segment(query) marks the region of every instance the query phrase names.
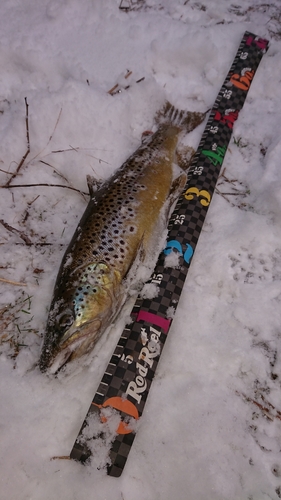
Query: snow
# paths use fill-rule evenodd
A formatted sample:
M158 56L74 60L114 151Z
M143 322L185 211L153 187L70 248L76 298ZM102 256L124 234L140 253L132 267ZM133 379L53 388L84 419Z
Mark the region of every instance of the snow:
M0 278L23 284L0 283L0 351L0 499L31 500L76 499L115 500L227 500L263 500L281 498L280 310L281 292L281 201L280 144L281 108L280 63L281 43L280 34L281 8L278 0L269 4L256 0L246 0L237 5L228 0L189 1L179 0L134 0L131 12L119 10L119 0L24 0L2 0L0 7L0 132L1 136L0 185L4 186L26 151L25 96L29 106L30 153L11 185L52 184L70 186L87 193L86 175L106 180L139 145L143 130L151 130L154 115L166 99L182 109L204 111L211 107L233 60L243 34L246 29L270 40L270 47L256 74L244 107L235 126L216 194L212 201L184 288L125 470L119 479L108 477L104 469L96 469L104 458L104 448L97 446L92 465L84 466L72 460L50 458L69 454L127 316L122 319L100 341L92 355L55 377L41 374L36 366L56 275L63 254L87 203L88 195L60 187L22 187L1 190L0 219L20 232L12 231L0 224L1 261ZM193 146L198 144L203 128L199 127L186 142ZM107 92L118 83L122 91L112 96ZM127 69L133 73L126 79ZM26 235L32 244L26 245Z

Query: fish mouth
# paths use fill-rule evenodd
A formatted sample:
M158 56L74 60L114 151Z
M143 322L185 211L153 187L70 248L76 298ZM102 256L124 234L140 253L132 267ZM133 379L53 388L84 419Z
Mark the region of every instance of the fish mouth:
M97 319L89 322L84 325L76 326L72 325L65 333L60 341L59 345L52 345L50 341L47 345L43 346L43 350L39 362L39 367L42 372L48 372L51 374L55 374L72 359L77 358L90 351L100 336L101 321Z

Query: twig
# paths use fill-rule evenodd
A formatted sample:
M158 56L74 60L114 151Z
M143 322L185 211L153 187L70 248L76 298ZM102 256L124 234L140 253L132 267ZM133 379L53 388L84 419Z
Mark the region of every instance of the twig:
M43 152L47 147L51 141L52 139L58 124L61 116L62 111L62 107L59 112L58 117L57 119L53 130L45 147L30 160L33 161L37 158L37 157L43 153Z
M12 281L7 279L1 278L0 277L0 282L2 282L18 286L27 286L27 284L25 283Z
M95 159L99 161L99 163L104 163L108 165L109 165L109 162L106 161L101 159L102 158L98 158L93 155L89 154L86 155L88 156ZM81 149L79 147L75 148L70 145L71 150L73 150L77 152Z
M18 185L6 186L8 185L0 186L0 188L11 188L9 189L18 188L37 187L56 187L68 189L72 190L84 195L89 195L89 193L85 192L82 191L73 187L69 186L53 184L43 183L40 183L36 184L32 184Z
M8 180L5 186L6 187L8 187L13 179L15 178L25 161L27 157L30 152L30 144L29 131L28 112L28 107L27 98L25 98L26 114L25 122L26 124L26 135L27 145L27 149L20 162L15 172L12 174L11 175L10 179Z
M59 177L60 177L65 181L70 184L67 178L62 174L58 171L57 170L54 166L47 162L43 160L38 160L45 165L50 167L56 172Z
M11 226L6 222L2 219L0 219L0 224L1 224L10 232L18 234L21 239L28 245L32 245L32 242L27 235L26 235L21 231ZM13 187L12 185L11 187Z
M47 166L51 167L58 176L66 182L68 183L69 187L70 188L75 189L66 177L57 170L54 166L47 162L43 160L38 160L42 163ZM81 195L85 201L85 195L82 191L78 190Z
M252 398L245 395L245 394L238 392L240 391L235 391L237 395L241 397L246 401L251 403L257 406L269 420L273 421L275 417L276 418L280 420L281 420L281 413L270 403L263 398L262 398L265 403L266 404L271 407L272 412L274 409L276 413L274 414L271 413L269 408L268 408Z
M72 151L78 152L82 151L83 153L85 150L85 148L82 149L78 147L72 147L71 144L69 149L64 149L51 151L51 153L60 153ZM87 154L85 153L86 155L99 161L99 163L104 163L109 165L109 162L106 161L100 158L96 157L93 155ZM94 148L89 148L89 150L94 150Z
M43 242L31 242L29 246L40 247L48 246L52 246L56 244L57 243ZM65 244L57 244L58 247L65 247ZM23 245L23 243L15 243L15 245Z
M222 178L227 182L234 184L235 183L239 181L236 179L230 179L225 175L226 167L225 167L220 175L219 174L219 179Z
M116 84L107 92L112 95L116 92L115 91L119 86L118 82L117 84ZM131 70L127 70L127 72L125 76L124 77L126 80L132 73L132 71Z
M128 11L129 10L131 6L130 5L130 0L126 0L129 1L129 5L128 6L124 6L122 5L124 0L120 0L119 9L122 10Z
M1 169L0 170L0 171L6 174L11 175L11 172Z
M139 10L144 6L148 7L147 6L145 3L145 0L133 0L135 1L129 0L125 0L126 2L127 2L127 5L123 5L124 1L124 0L123 0L120 0L119 9L124 11L127 12L135 10Z
M130 88L130 85L125 86L127 87L122 87L117 83L106 93L108 93L113 96L114 95L122 91L122 88L126 90ZM131 77L132 71L128 70L125 76L124 77L125 79L129 78L130 75ZM146 77L142 77L135 82L138 83L142 82L145 78Z
M248 196L246 195L250 193L248 191L244 192L242 192L238 190L236 191L238 192L228 192L230 193L224 192L220 192L221 195L225 195L230 196L228 195L236 196L240 195L243 196Z
M115 90L119 87L119 84L118 83L114 85L107 93L110 93L108 94L113 95Z
M59 112L57 120L54 128L52 133L51 134L49 138L49 140L46 146L46 148L51 141L58 125L61 115L62 111L62 107Z
M27 203L30 207L40 196L41 195L37 195L33 200Z
M223 195L225 194L218 190L220 189L216 188L215 188L215 192L220 195L233 207L236 207L234 206L236 205L231 202L230 201L226 196Z
M54 456L53 458L52 456L50 460L58 460L56 459L65 460L71 460L70 456Z

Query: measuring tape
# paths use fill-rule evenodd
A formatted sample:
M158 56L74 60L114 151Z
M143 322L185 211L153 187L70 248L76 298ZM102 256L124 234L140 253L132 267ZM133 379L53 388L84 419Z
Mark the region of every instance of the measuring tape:
M106 422L103 408L110 407L120 412L121 418L109 455L108 475L119 477L122 472L135 437L135 433L130 427L130 418L138 420L142 414L163 347L172 322L171 312L175 312L184 284L186 277L209 206L232 133L233 126L244 103L253 78L263 55L268 50L268 41L246 31L232 65L213 107L189 172L189 178L184 191L178 201L168 225L168 240L166 248L159 258L150 282L156 284L159 290L157 297L150 299L137 299L132 311L133 322L124 329L104 374L69 457L84 462L92 455L83 434L89 417L97 412L101 417L101 422ZM165 257L174 250L179 254L179 264L177 268L165 267Z

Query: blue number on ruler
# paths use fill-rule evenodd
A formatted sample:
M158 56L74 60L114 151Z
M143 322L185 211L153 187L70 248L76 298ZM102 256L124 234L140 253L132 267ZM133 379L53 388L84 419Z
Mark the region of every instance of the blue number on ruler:
M182 249L182 245L176 240L171 240L169 241L168 241L165 249L164 252L165 255L169 255L171 253L173 249L175 249L182 255L183 255L184 260L188 263L190 262L191 258L193 255L193 250L191 246L192 245L186 244L186 249L184 253L183 253Z

